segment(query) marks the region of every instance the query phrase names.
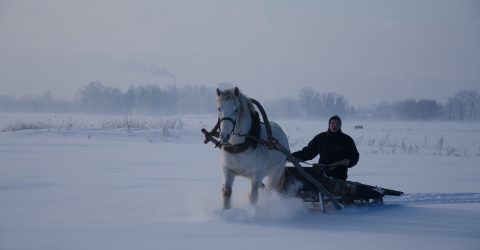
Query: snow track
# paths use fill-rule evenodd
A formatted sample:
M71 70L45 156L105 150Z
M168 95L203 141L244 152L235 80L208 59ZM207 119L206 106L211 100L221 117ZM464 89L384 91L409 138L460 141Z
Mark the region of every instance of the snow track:
M408 193L398 197L389 196L384 198L385 204L403 204L410 205L433 204L444 204L467 203L480 203L480 193Z

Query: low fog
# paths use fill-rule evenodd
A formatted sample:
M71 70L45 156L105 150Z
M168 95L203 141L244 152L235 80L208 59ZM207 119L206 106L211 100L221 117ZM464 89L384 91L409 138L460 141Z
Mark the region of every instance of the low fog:
M216 112L216 92L214 88L202 86L189 86L179 87L172 85L163 88L157 85L148 85L132 86L126 91L116 88L105 86L99 82L92 82L78 90L76 97L71 100L64 100L56 98L48 91L38 96L29 95L19 98L0 94L0 112L42 112L49 113L54 112L71 113L106 114L122 114L126 115L135 114L162 115L195 114L212 114ZM343 95L333 92L323 93L308 87L297 91L298 94L287 98L279 98L266 101L254 96L249 97L259 100L264 106L269 116L277 118L302 119L323 119L335 114L354 119L369 120L377 120L464 121L480 121L480 96L476 90L462 90L452 94L445 103L430 99L414 99L410 98L394 102L388 102L384 101L366 108L359 109L352 105ZM224 88L231 85L226 83L219 86Z

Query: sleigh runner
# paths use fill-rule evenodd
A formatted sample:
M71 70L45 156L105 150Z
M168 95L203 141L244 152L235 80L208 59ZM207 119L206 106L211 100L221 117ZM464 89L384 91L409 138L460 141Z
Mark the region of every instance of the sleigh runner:
M230 111L236 117L220 116L215 126L209 132L205 129L200 130L205 136L204 144L211 142L229 156L239 155L252 149L256 150L259 145L263 146L263 152L279 151L293 166L286 166L283 172L284 182L277 190L285 194L300 198L306 202L316 202L326 211L326 202L331 203L338 211L346 205L359 205L374 203L383 203L384 195L402 195L402 192L363 184L355 182L332 178L325 175L325 170L332 166L314 164L314 167L303 167L297 159L292 156L285 141L283 130L279 135L283 137L278 140L273 136L272 127L263 108L258 101L244 96L236 88L230 92L226 93L217 89L218 101L225 102L235 99L242 104ZM231 185L233 180L231 175L226 178L227 183L222 190L224 198L224 209L230 208ZM258 196L258 182L252 182L252 192L250 196L251 202L255 203ZM249 120L248 130L243 129L243 133L236 132L236 126L243 119ZM244 139L242 143L232 144L229 139L231 135ZM226 133L220 129L225 120L230 124L230 132ZM264 121L261 121L258 112L254 110L253 105L259 110ZM278 135L278 125L273 124ZM239 118L239 113L243 113L243 116ZM263 128L263 136L259 135Z

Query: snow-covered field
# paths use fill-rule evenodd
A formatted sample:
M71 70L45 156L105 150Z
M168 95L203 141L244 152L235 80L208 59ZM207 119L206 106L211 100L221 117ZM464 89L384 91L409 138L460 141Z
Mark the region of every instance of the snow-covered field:
M222 212L220 191L222 184L218 153L212 144L204 145L200 128L210 129L217 119L213 116L150 117L17 114L0 113L0 229L0 249L70 249L113 249L405 249L480 249L480 124L470 123L362 122L344 120L343 130L354 138L361 155L359 164L350 170L348 179L404 191L406 196L387 199L384 207L350 208L325 214L308 210L300 200L262 193L257 207L250 207L247 196L248 182L238 177L234 186L233 209ZM326 121L287 121L276 121L283 127L289 137L292 150L298 150L317 133L326 129ZM354 129L354 125L362 125L364 129Z

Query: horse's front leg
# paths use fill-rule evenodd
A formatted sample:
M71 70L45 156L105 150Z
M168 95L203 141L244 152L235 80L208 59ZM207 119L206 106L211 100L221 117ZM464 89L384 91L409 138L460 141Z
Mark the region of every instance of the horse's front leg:
M235 177L234 173L230 170L224 167L223 169L224 175L224 184L222 189L223 203L223 210L230 209L231 205L232 185L233 185L234 177Z
M254 178L252 179L251 180L251 192L249 196L250 203L253 205L254 205L257 203L258 199L258 192L261 185L262 185L261 180L257 180Z

